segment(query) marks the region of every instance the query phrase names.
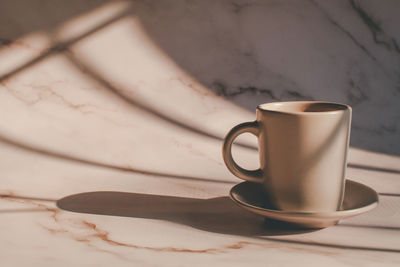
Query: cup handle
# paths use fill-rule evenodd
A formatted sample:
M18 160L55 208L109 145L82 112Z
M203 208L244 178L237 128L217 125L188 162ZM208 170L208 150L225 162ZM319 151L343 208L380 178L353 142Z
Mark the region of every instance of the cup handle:
M232 144L236 137L243 133L247 132L251 133L257 137L258 137L259 133L259 129L258 122L254 121L255 122L246 122L238 125L231 129L226 136L223 143L223 158L226 165L230 172L239 178L249 181L253 182L262 183L262 169L252 170L247 170L239 166L234 160L232 156L231 150Z

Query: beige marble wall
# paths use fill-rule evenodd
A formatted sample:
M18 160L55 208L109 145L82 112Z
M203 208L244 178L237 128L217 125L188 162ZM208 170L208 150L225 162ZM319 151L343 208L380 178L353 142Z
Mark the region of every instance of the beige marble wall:
M399 110L398 100L397 1L385 1L384 6L372 1L92 1L14 1L2 0L0 7L0 265L5 266L243 266L292 266L301 263L308 266L399 266L399 191L399 156L398 136ZM240 122L254 120L254 108L257 103L288 99L318 99L345 102L354 106L354 123L347 178L363 183L375 189L381 195L378 209L361 216L341 221L339 225L318 231L304 231L266 227L263 218L237 207L227 196L231 187L241 181L228 172L221 157L221 140L229 129ZM235 159L244 167L257 168L258 160L254 137L241 139L242 145L234 148ZM367 151L361 148L386 152L385 154Z
M58 54L71 68L79 72L88 67L104 82L121 84L127 81L124 91L139 91L142 98L138 103L147 103L168 117L176 117L179 122L196 121L191 116L194 108L178 87L186 87L199 93L195 86L203 88L201 94L221 96L253 112L257 104L271 101L312 99L348 103L354 108L351 144L356 147L394 154L400 154L399 131L400 115L399 36L397 11L400 7L398 1L337 1L330 3L323 1L130 1L85 1L85 3L60 1L1 1L0 42L2 57L0 68L2 85L12 89L12 81L25 71L14 71L33 59L27 69ZM41 83L30 81L24 90L36 96ZM116 13L104 6L124 6ZM208 132L212 120L198 127ZM164 102L161 107L157 102L161 97ZM150 85L158 89L148 89ZM73 62L71 52L75 53Z

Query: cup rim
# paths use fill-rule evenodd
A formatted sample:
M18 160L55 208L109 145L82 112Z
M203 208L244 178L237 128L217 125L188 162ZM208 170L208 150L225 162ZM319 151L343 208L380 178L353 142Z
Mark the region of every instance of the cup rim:
M308 115L312 116L326 114L336 114L341 113L347 110L351 111L352 109L349 105L335 102L321 101L285 101L281 102L270 102L261 104L257 106L257 110L261 111L262 112L269 112L281 114L287 114L307 116ZM294 104L325 104L331 106L337 106L338 108L333 110L323 111L302 111L284 110L268 109L268 107L273 107L279 105L292 105Z

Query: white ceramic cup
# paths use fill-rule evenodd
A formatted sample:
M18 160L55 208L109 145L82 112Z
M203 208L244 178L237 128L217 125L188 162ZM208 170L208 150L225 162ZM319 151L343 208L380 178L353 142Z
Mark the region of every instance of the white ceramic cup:
M351 107L343 104L314 101L300 101L296 102L278 102L262 104L257 107L257 121L243 123L235 127L226 135L223 146L223 158L228 169L236 176L245 180L258 183L263 186L267 196L276 209L294 212L329 212L338 210L343 200L348 149L350 136L351 112ZM246 132L251 133L258 137L260 161L260 168L256 170L247 170L236 164L232 157L231 150L232 143L237 136Z

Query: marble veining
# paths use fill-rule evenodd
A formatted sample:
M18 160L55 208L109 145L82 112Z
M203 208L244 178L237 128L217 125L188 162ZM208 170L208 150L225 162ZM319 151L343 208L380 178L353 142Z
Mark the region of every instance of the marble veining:
M0 195L1 263L6 266L205 266L262 266L266 264L292 266L300 262L308 266L396 266L400 264L399 208L400 180L399 105L400 83L398 9L398 1L323 1L315 0L293 1L237 1L114 1L96 0L56 4L41 0L26 1L22 4L9 0L0 2ZM380 194L380 206L369 213L342 221L337 225L326 229L311 231L287 228L267 221L236 206L227 196L230 188L240 181L227 172L221 156L221 141L228 130L238 123L254 120L255 105L270 101L311 99L343 102L353 106L352 146L350 150L347 177L372 187ZM258 157L255 137L245 135L234 148L235 159L244 167L257 169Z
M324 1L221 1L211 4L195 2L184 6L179 3L167 3L170 11L164 12L165 8L161 5L154 5L150 0L143 3L142 23L156 42L174 59L200 81L218 94L228 98L251 110L259 103L281 100L297 100L310 99L335 101L350 104L354 109L352 144L359 147L398 154L397 141L398 137L399 67L398 38L400 33L395 27L397 15L392 11L399 7L397 2L392 2L381 5L372 1L338 1L331 3ZM186 25L196 23L199 30L193 30ZM154 14L151 18L144 15L150 9ZM168 39L163 32L167 32L175 38ZM184 43L187 49L180 49ZM182 41L181 35L186 36Z

